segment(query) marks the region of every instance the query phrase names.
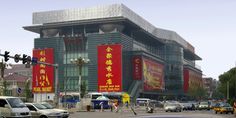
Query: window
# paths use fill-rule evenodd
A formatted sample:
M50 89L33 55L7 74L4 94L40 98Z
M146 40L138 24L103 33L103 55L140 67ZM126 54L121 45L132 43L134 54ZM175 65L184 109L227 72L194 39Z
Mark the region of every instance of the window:
M0 107L5 107L6 103L7 104L6 100L2 99L0 99Z

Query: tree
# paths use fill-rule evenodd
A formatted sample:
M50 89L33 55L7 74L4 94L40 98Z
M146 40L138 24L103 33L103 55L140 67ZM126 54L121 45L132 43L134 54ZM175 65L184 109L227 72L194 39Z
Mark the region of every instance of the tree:
M8 84L4 79L3 84L3 95L6 96L7 96L7 88Z
M28 101L28 99L31 98L31 94L30 85L30 81L28 79L25 84L25 89L24 93L26 98L27 103Z
M227 95L227 81L229 84L229 98L236 98L236 68L233 68L231 69L223 74L222 73L219 77L220 84L218 89L223 95L224 93L225 98Z
M206 99L207 97L207 95L206 97L207 93L205 89L203 87L199 86L198 87L194 86L196 87L189 87L188 94L189 96L195 99Z

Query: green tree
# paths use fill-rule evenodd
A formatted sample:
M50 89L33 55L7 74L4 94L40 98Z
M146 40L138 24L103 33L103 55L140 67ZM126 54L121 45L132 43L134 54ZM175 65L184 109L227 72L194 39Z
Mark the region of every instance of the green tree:
M227 81L229 84L229 98L236 98L236 68L233 68L231 69L223 74L222 73L219 77L220 84L218 89L220 93L221 91L222 95L223 93L226 98L227 94Z
M25 89L24 93L26 98L27 103L28 101L28 99L31 98L31 94L30 85L30 81L27 80L25 84Z
M3 95L6 96L7 96L7 88L8 84L4 79L3 84Z
M205 89L203 87L199 86L197 87L189 87L188 94L188 95L194 99L206 99L207 97L207 95L206 97L207 93Z

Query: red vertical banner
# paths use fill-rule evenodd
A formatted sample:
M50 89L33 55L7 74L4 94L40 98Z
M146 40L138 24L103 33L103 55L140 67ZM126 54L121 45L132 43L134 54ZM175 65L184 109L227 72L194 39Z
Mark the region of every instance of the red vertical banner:
M32 69L33 74L32 87L32 92L35 93L53 93L54 91L54 67L45 65L43 64L38 64L34 66L33 67L33 71ZM48 48L46 49L34 49L33 52L33 57L36 57L40 62L44 62L53 64L54 62L54 52L53 48Z
M185 68L184 69L184 85L183 89L184 87L184 92L187 93L188 92L189 84L189 70Z
M98 53L98 92L121 92L122 90L122 46L119 44L114 44L112 45L101 45L97 47Z
M136 80L141 80L142 78L142 60L141 56L134 56L132 60L133 70L133 79Z

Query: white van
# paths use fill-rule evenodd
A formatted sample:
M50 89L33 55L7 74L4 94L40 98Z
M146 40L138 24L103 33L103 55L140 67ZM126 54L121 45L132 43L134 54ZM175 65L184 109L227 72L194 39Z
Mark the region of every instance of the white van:
M1 115L5 118L9 117L22 118L22 117L26 118L30 118L31 116L31 114L29 110L26 106L22 101L21 99L17 97L7 96L0 96L0 107Z

